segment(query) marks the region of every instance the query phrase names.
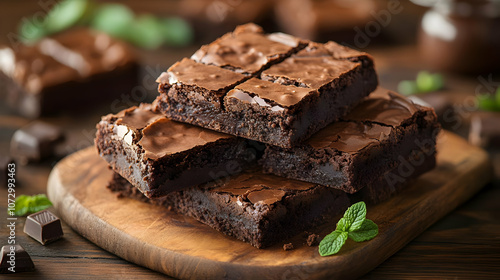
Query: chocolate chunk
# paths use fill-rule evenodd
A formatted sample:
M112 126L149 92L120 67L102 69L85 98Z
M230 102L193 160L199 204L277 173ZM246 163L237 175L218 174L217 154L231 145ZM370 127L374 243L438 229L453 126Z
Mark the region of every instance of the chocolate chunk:
M14 163L13 159L7 156L0 155L0 181L1 179L0 185L5 186L7 186L7 180L9 172L9 165Z
M436 93L429 93L422 95L415 96L413 95L408 98L415 103L423 106L432 107L435 111L439 121L445 128L450 127L454 124L456 124L456 113L454 108L453 103L448 96L442 94Z
M475 145L483 147L500 147L500 113L496 112L481 112L475 114L472 118L469 133L469 142Z
M292 243L288 243L283 245L283 250L287 251L295 249L294 248L294 247Z
M7 245L3 246L0 253L1 257L0 266L0 273L11 273L26 272L35 270L35 266L28 253L24 249L21 245Z
M40 121L35 121L20 129L15 132L11 140L11 145L10 147L11 155L22 163L25 164L29 162L38 162L47 158L53 155L56 144L63 139L62 131L56 126Z
M320 240L320 236L316 234L312 233L307 238L307 242L306 240L307 245L311 247L313 246L317 246L319 244Z
M44 210L30 215L26 218L26 220L24 228L24 232L39 242L43 245L57 240L63 237L63 233L61 223L59 218L49 211L48 210Z

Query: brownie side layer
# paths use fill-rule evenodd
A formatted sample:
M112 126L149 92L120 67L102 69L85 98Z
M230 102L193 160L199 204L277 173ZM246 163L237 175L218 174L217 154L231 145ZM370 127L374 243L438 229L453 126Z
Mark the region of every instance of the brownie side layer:
M256 159L256 152L246 140L239 138L214 132L185 124L176 123L150 111L150 105L144 105L140 107L128 109L116 115L105 116L97 126L96 145L100 154L110 165L117 172L128 180L148 197L159 197L171 192L233 174L239 172Z
M347 115L346 119L352 118L356 120L341 121L330 125L305 143L293 149L287 149L268 145L264 155L260 161L266 173L271 173L281 176L316 183L354 193L376 180L379 176L393 169L398 163L400 156L408 157L411 151L421 149L425 157L435 157L435 148L436 138L439 127L436 117L431 109L411 104L412 113L401 107L396 107L400 97L395 100L390 99L385 103L392 110L401 111L397 118L391 119L387 116L379 115L386 123L376 117L360 118L361 113L356 112L368 110L371 105L379 106L384 104L372 104L370 100L366 101ZM420 147L422 143L426 143L425 147ZM376 99L379 97L370 97Z
M248 243L258 248L265 248L312 227L322 224L344 211L349 205L349 200L344 192L317 185L298 181L284 179L276 176L263 174L257 171L251 171L232 177L227 183L216 183L189 188L169 195L159 199L147 200L151 203L168 207L182 214L188 215L209 226L223 233ZM129 196L144 201L144 197L139 193L135 192L129 183L117 174L107 187L123 196Z

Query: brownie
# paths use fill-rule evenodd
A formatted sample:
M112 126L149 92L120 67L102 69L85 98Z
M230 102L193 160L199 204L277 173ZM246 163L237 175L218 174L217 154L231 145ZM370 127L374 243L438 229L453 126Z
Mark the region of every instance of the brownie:
M111 114L103 117L97 125L97 131L95 143L100 155L110 164L111 168L129 181L148 197L158 197L177 190L202 183L239 172L247 165L255 161L258 145L247 140L186 124L173 121L151 110L151 105L143 104L138 107L133 107L122 111L115 115Z
M265 172L289 178L307 181L342 190L351 194L359 191L366 186L375 185L382 185L386 182L375 183L381 176L410 161L408 174L403 174L395 181L404 181L412 175L423 173L416 170L424 164L426 171L434 167L436 136L440 129L435 113L431 108L423 107L413 103L401 95L383 90L379 90L368 97L340 121L329 125L314 135L305 142L293 149L288 149L275 146L267 145L264 155L260 161Z
M137 85L138 66L135 56L125 43L115 40L106 34L91 30L82 28L71 30L49 37L42 39L34 45L21 45L15 49L8 47L0 47L0 95L10 107L27 117L34 118L63 111L71 112L77 109L86 109L99 103L104 104L111 101L124 93L129 94L133 87Z
M214 182L189 188L173 193L161 198L148 200L153 204L166 206L182 214L188 215L209 226L223 233L248 243L258 248L264 248L280 242L305 230L328 221L332 222L335 216L343 212L350 204L348 197L344 192L315 184L263 174L258 170L250 169L224 182ZM134 191L134 187L116 173L107 187L115 192L144 201L143 195Z
M375 89L378 83L372 60L369 55L341 46L333 42L322 44L310 42L305 47L301 47L301 41L284 34L272 34L265 36L254 24L236 28L235 32L227 34L210 45L204 46L189 59L185 59L175 64L158 78L160 96L156 100L156 110L175 120L196 125L237 136L281 147L290 148L308 138L314 133L344 115L362 99ZM259 38L252 42L250 38Z

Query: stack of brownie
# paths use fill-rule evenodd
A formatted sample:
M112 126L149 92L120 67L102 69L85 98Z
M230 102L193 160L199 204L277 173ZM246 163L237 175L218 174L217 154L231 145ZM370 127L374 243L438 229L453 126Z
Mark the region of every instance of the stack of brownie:
M196 219L224 233L249 243L258 248L263 248L328 221L343 211L352 203L361 200L374 204L385 199L406 185L408 181L435 167L435 142L439 127L434 110L414 104L399 94L376 88L378 84L372 58L368 55L331 42L321 44L299 39L282 33L264 34L259 26L248 24L239 27L208 45L203 46L190 58L180 60L158 78L160 94L153 104L143 104L103 118L97 126L96 145L100 154L116 173L108 188L120 194L167 207Z

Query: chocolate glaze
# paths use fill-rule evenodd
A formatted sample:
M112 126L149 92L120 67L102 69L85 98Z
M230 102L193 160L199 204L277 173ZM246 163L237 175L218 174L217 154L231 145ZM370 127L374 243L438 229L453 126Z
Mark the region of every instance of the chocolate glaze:
M316 184L299 181L291 179L287 179L273 175L260 173L256 170L251 170L234 177L228 182L210 191L220 193L228 193L228 194L240 197L244 201L248 201L254 204L260 203L270 205L280 201L284 197L292 191L304 191L317 186Z
M255 103L264 106L270 106L272 111L280 111L284 109L281 107L289 107L294 105L301 101L304 97L312 92L312 90L293 86L288 86L253 78L237 86L227 94L227 98L236 98L243 102Z
M289 53L299 46L300 40L284 34L276 34L264 35L261 28L253 24L246 24L235 29L234 32L226 34L212 43L201 47L191 58L197 62L229 68L238 72L252 74L257 72L271 61Z
M117 117L115 130L118 135L131 145L133 137L144 150L146 158L153 159L158 159L168 155L185 151L200 145L215 141L219 139L234 137L229 135L205 129L199 127L170 120L158 113L153 112L150 104L142 104L138 107L133 107L120 112L115 116ZM135 136L130 135L130 130L134 132ZM140 131L140 135L135 134ZM127 138L129 134L131 138Z
M39 93L43 88L60 84L64 82L84 79L89 76L104 72L108 72L118 67L131 63L135 60L131 51L122 43L103 33L82 28L73 30L42 39L33 46L27 46L23 45L15 52L5 47L0 53L0 61L9 61L8 65L1 66L0 70L24 88L28 93L35 94Z
M418 107L410 100L396 93L383 90L380 90L373 93L368 97L345 117L344 120L359 121L368 121L393 126L398 126L405 120L412 116L416 112L418 111Z
M157 82L161 84L179 84L199 87L213 91L220 91L246 78L245 76L216 66L199 63L185 57L182 61L176 63L168 69L167 73L162 73Z
M332 148L345 152L353 154L358 152L371 145L375 145L388 137L394 127L398 126L418 111L417 106L407 99L395 93L382 90L373 93L344 117L344 121L331 124L311 137L306 143L315 149Z

